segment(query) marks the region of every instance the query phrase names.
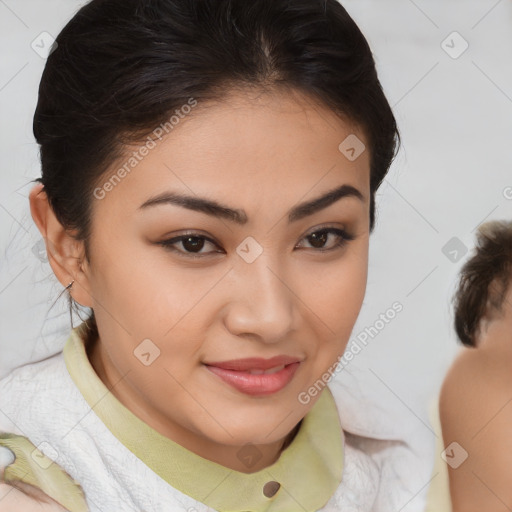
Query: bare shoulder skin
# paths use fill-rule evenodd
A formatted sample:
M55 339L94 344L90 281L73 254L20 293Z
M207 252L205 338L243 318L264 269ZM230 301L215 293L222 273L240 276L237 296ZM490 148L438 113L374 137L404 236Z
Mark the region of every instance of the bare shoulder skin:
M448 451L447 456L453 512L503 512L512 510L512 299L510 291L504 303L502 315L483 321L477 348L464 348L449 369L441 390L440 399L440 415L445 448L454 442L461 446L453 445ZM467 458L456 468L458 464L467 455Z

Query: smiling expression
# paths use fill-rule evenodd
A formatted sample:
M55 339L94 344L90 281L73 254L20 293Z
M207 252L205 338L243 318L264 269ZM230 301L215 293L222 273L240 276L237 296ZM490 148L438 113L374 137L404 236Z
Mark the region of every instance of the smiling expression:
M101 379L109 383L115 396L153 428L209 459L215 446L275 443L284 438L312 407L316 399L303 406L296 398L325 372L344 351L364 298L368 268L370 151L351 161L337 147L351 134L368 144L363 133L328 109L299 94L250 95L239 92L201 111L202 103L167 136L160 141L103 199L93 199L91 250L84 277L77 285L87 290L101 336L89 357ZM283 355L298 361L291 372L291 365L272 376L251 375L253 393L233 384L204 364L247 358L267 359Z

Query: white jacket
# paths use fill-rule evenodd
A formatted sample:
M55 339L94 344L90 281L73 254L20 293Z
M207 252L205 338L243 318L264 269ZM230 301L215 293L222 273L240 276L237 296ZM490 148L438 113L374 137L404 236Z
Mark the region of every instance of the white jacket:
M42 452L59 465L82 486L91 512L206 512L212 509L172 487L140 460L117 439L91 409L68 373L62 352L45 360L19 367L0 381L0 431L16 433L28 437ZM403 410L397 413L384 406L379 408L351 395L335 378L328 385L334 396L345 435L343 480L321 512L419 512L424 511L433 462L433 437L425 427L413 422L415 428L407 427L412 423L403 419ZM293 512L273 509L270 503L269 512ZM240 512L245 510L241 503Z

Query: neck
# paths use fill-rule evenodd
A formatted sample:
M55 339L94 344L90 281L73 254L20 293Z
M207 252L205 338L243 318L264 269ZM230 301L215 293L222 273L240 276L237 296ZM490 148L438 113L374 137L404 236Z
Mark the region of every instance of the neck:
M239 454L243 446L222 445L194 432L190 431L154 410L150 410L146 402L133 391L117 373L113 365L108 365L108 356L102 349L102 345L97 338L86 343L86 352L89 360L96 374L115 397L136 416L158 432L190 451L202 457L236 471L247 473L255 472L265 468L276 462L282 452L290 445L300 428L301 421L283 438L273 443L262 445L254 445L261 456L257 462L249 468L245 462L241 459ZM117 381L117 385L113 385Z

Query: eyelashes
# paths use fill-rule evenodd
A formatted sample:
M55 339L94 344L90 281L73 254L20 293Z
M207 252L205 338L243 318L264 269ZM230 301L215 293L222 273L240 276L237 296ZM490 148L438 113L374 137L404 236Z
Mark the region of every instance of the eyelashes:
M318 247L313 246L313 249L317 252L327 252L335 250L346 245L350 241L356 238L344 230L339 228L329 227L314 231L304 237L303 240L312 238L316 244L318 242L323 243L323 240L328 239L331 234L336 234L337 240L332 247L326 249L322 247L318 248ZM315 235L320 235L319 237Z
M166 250L174 252L186 258L196 259L208 257L214 254L224 252L215 241L206 236L196 232L192 232L158 242L157 244L163 246ZM329 253L343 248L356 237L343 229L332 227L327 227L310 232L301 240L307 240L312 247L306 247L305 250L311 250L318 253ZM323 244L328 242L333 237L330 235L335 235L335 242L328 248L324 248ZM202 251L208 244L218 249L207 252L194 252L197 251ZM178 249L178 244L181 244L182 250ZM319 243L320 247L314 245Z

